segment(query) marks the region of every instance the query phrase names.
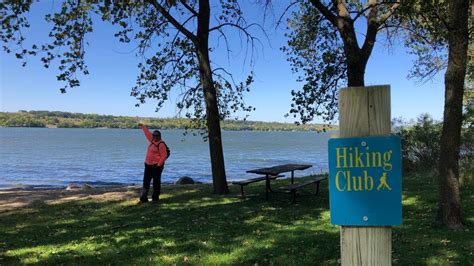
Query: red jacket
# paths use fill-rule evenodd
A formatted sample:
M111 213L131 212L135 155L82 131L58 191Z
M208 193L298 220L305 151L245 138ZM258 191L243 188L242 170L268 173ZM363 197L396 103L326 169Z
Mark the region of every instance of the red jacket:
M141 126L142 129L148 141L148 147L146 156L145 163L149 165L155 165L162 166L164 165L167 158L167 154L166 147L163 141L164 140L154 141L153 140L153 136L149 129L145 126ZM163 142L163 144L160 143Z

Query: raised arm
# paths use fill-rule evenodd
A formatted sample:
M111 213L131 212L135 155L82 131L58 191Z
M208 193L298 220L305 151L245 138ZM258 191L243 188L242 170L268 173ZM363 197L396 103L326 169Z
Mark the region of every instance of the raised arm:
M143 131L146 137L149 142L152 142L152 134L148 128L142 124L139 124L139 126Z

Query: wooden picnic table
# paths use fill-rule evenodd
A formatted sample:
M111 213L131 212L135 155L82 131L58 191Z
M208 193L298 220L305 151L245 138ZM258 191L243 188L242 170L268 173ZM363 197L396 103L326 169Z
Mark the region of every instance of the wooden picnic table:
M302 164L286 164L282 165L278 165L270 167L248 170L247 173L252 173L265 175L266 187L266 198L268 201L268 191L273 192L270 185L270 177L272 176L276 176L282 173L289 172L291 172L291 184L294 184L294 171L299 170L304 170L309 168L313 166L312 165Z

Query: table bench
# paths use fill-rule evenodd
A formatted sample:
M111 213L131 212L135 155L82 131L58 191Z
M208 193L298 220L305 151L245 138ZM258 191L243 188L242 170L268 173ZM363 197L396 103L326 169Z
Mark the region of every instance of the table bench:
M276 176L282 173L289 172L291 172L291 182L293 185L294 181L294 171L299 170L304 170L309 168L313 166L312 165L300 164L285 164L283 165L278 165L271 167L262 168L250 170L247 171L247 173L261 174L265 175L266 183L266 200L268 200L268 198L269 192L273 192L270 185L270 176Z
M281 187L278 189L283 190L292 193L293 197L292 203L295 203L296 201L297 190L306 186L316 183L317 188L316 189L316 193L313 195L318 195L320 182L327 179L328 178L327 174L323 175L320 175L313 179L311 179L302 183L296 183Z
M243 187L249 184L261 181L263 181L267 180L267 177L265 176L261 176L259 177L242 180L234 181L232 181L232 184L239 185L241 186L241 196L243 197L245 196ZM268 176L268 178L269 180L273 180L280 177L284 177L284 175L272 175Z

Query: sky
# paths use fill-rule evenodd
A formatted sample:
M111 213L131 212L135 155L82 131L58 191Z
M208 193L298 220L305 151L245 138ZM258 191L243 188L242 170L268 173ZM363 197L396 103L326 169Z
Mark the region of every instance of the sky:
M80 78L81 86L69 90L64 95L58 90L64 85L56 80L57 69L53 67L45 69L42 65L39 57L29 57L27 66L23 67L13 54L7 54L2 51L0 55L0 108L1 112L15 112L19 110L45 110L146 117L174 117L179 115L176 105L176 93L172 94L166 104L159 112L155 112L156 104L151 100L137 108L137 100L129 94L138 74L138 60L135 55L134 46L121 44L114 36L115 28L106 23L99 21L94 26L94 32L87 37L86 60L90 74ZM221 44L211 56L213 62L230 70L237 81L243 81L250 71L255 72L255 81L251 87L251 91L245 95L245 103L257 108L246 119L255 121L282 122L295 122L294 118L286 116L292 104L290 90L302 88L302 84L296 82L297 75L292 73L286 55L279 49L286 44L285 31L281 28L275 29L268 18L265 28L268 40L258 30L254 31L263 43L255 48L255 65L249 66L249 57L244 62L245 48L240 45L241 41L236 34L231 33L229 38L233 52L229 55L225 53L221 40L211 36L213 42ZM406 79L414 59L401 44L388 48L383 42L383 38L379 37L367 66L365 78L366 85L378 85L387 84L391 85L392 118L402 117L408 120L415 119L422 113L428 113L437 120L442 120L444 94L443 73L439 74L432 80L422 84L416 80ZM42 18L46 12L51 11L54 1L42 1L34 5L29 17L32 27L23 32L28 44L45 42L49 26ZM262 11L246 5L242 6L249 21L262 21ZM281 6L275 5L275 14L280 14L283 10ZM363 26L356 26L360 38L363 34ZM316 118L315 123L323 121Z

